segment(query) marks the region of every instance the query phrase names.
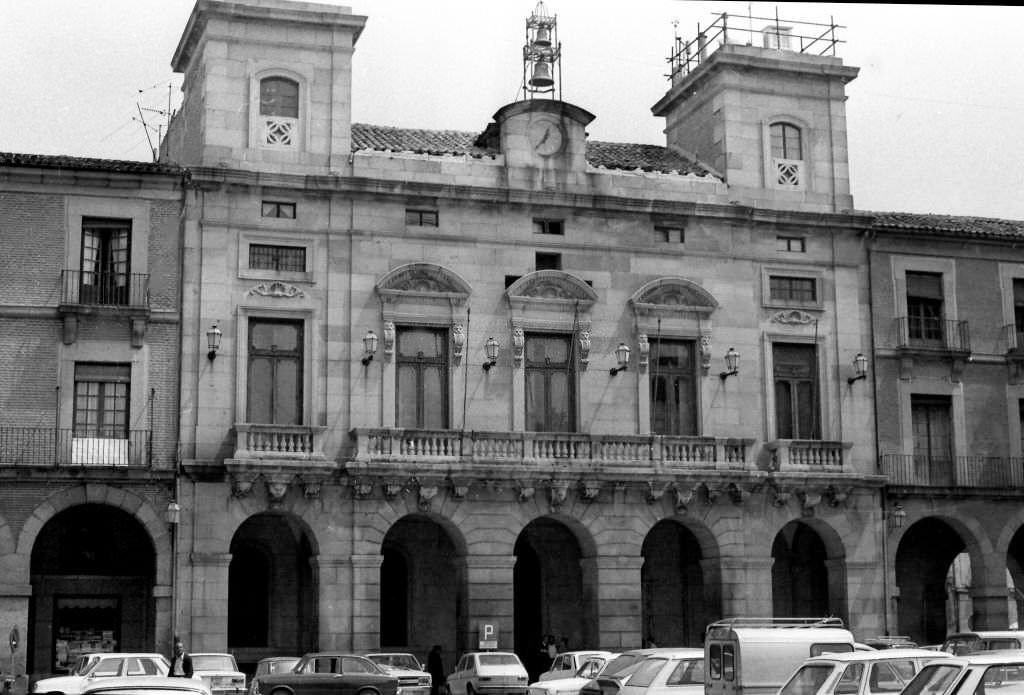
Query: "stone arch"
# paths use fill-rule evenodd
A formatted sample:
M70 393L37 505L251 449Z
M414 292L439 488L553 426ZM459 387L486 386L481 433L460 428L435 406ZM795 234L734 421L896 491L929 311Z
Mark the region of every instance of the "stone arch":
M158 585L171 585L171 535L164 517L164 511L156 509L151 502L133 491L104 484L91 484L86 486L68 488L55 493L38 504L23 526L16 545L15 560L25 573L22 581L28 583L32 550L35 542L46 523L58 514L72 507L84 504L98 504L110 506L126 512L140 523L152 540L156 556L155 580Z
M769 546L772 558L772 603L775 614L809 617L820 617L824 615L836 615L848 621L848 600L845 544L832 525L817 517L801 517L791 519L781 526L774 535ZM797 584L805 584L798 595L791 592ZM805 575L804 579L794 584L794 577ZM820 543L821 553L817 552Z
M227 554L231 544L241 526L252 517L264 513L285 515L295 518L308 538L315 556L320 554L323 540L317 533L320 528L317 522L322 520L322 516L317 514L316 508L304 499L298 503L286 504L271 508L258 498L234 498L215 528L216 535L211 538L208 545L196 549L217 554Z
M528 305L559 307L579 305L581 309L588 309L599 299L596 291L581 279L567 272L558 270L539 270L524 275L507 288L506 295L513 307Z
M433 263L417 262L402 265L390 270L378 280L374 288L383 301L394 301L401 297L435 297L439 295L463 303L472 293L471 285L457 273L443 266Z
M673 313L688 312L709 315L717 309L719 305L717 300L711 293L695 282L681 277L661 277L644 284L632 296L629 301L637 314L658 313Z

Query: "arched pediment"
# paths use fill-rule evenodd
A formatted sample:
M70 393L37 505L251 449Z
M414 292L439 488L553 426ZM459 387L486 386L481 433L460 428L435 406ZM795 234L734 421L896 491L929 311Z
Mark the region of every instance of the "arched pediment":
M555 270L542 270L527 274L512 284L505 292L512 306L520 306L533 304L566 305L577 306L581 309L589 309L597 300L597 293L584 281L566 272Z
M388 272L377 282L375 289L382 298L395 297L412 298L416 297L431 298L442 296L453 300L457 303L462 303L471 293L470 285L456 273L439 265L428 263L410 263L398 267Z
M665 277L650 282L638 289L630 299L630 303L638 314L655 313L667 314L690 313L709 315L718 307L718 302L709 292L699 285L683 278Z

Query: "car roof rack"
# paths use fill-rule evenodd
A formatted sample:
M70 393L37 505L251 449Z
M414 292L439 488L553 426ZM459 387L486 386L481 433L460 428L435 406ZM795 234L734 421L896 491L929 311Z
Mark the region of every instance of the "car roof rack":
M718 620L708 625L708 630L715 627L746 628L803 628L822 627L841 628L845 627L843 620L837 617L830 616L821 618L793 617L735 617Z

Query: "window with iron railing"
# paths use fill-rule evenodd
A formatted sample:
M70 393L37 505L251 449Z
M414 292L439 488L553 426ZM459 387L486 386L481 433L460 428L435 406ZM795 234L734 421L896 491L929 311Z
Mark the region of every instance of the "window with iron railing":
M913 394L911 398L911 411L915 467L920 469L918 475L934 484L952 483L953 467L952 405L949 396L925 395Z
M249 244L249 269L302 272L306 272L306 248L280 245L256 244Z
M82 304L112 305L126 305L130 300L130 263L131 221L125 219L83 218L82 223L82 234L79 296Z
M907 298L907 332L911 344L944 345L944 300L941 273L919 272L907 271L906 276Z

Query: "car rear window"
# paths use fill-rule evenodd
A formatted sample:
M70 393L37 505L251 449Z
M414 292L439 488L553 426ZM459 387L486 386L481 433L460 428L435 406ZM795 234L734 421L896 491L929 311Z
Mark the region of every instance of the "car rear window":
M932 664L924 667L904 689L901 695L940 695L946 691L960 672L960 666L948 664Z
M815 695L834 669L833 664L808 664L800 667L779 692L779 695Z
M517 657L512 654L482 654L478 656L479 665L485 666L519 665L520 663Z
M193 669L203 671L236 671L237 668L232 658L226 655L192 655Z
M699 685L704 683L704 660L702 659L682 659L678 661L668 678L665 684L670 686L681 685Z
M667 662L667 659L661 658L649 657L641 662L631 676L629 682L629 686L648 687L651 683Z
M621 654L610 662L602 673L603 676L608 676L615 675L632 665L640 658L638 655L630 654Z
M845 653L854 651L854 645L849 643L818 643L811 645L809 652L810 657L814 657L829 653Z

